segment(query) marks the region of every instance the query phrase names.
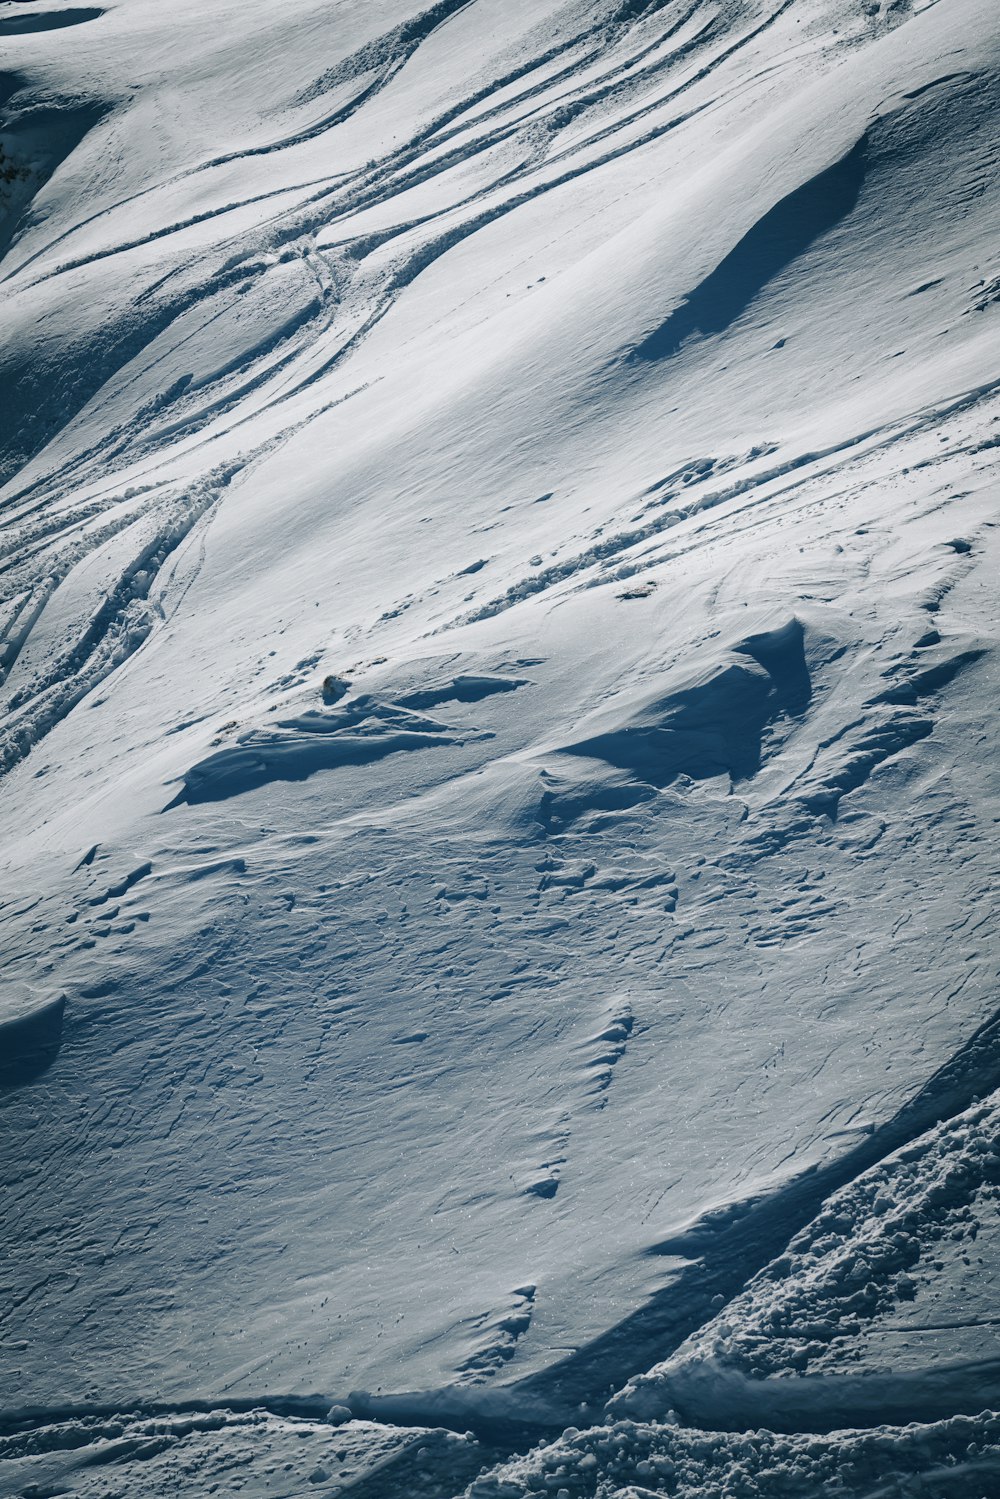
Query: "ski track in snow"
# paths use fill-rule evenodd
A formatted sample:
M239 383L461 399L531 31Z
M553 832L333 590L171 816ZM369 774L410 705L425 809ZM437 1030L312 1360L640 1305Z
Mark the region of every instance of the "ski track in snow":
M0 9L0 780L7 822L0 862L0 1201L8 1234L0 1280L0 1495L222 1493L648 1499L649 1494L990 1496L1000 1488L997 1190L997 779L993 763L1000 472L997 233L1000 30L990 0L569 0L351 4L256 0L234 21L141 0L87 7L11 0Z

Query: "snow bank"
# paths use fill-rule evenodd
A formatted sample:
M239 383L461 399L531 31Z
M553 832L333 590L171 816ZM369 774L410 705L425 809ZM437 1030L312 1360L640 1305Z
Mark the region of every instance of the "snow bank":
M831 1437L785 1436L757 1429L736 1435L688 1429L676 1423L655 1425L621 1421L582 1432L567 1432L560 1441L479 1478L465 1490L468 1499L525 1499L532 1494L598 1496L602 1499L645 1499L652 1494L668 1494L680 1499L810 1499L828 1493L865 1499L874 1494L921 1493L988 1499L1000 1478L1000 1416L985 1414L976 1418L960 1417L929 1426L877 1427L870 1431L842 1431Z

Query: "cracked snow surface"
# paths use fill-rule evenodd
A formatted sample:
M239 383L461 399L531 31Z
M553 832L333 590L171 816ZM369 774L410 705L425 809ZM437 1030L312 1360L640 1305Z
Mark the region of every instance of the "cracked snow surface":
M1000 575L1000 14L993 0L180 0L0 0L0 1496L290 1495L790 1499L995 1499L1000 1484L1000 1017L997 579Z

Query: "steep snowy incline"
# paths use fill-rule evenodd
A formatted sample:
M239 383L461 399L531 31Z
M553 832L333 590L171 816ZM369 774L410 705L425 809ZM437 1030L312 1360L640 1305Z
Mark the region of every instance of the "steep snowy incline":
M65 1417L67 1451L122 1410L147 1423L191 1404L270 1402L272 1428L338 1399L359 1416L513 1442L600 1420L608 1396L614 1421L784 1428L805 1472L825 1472L810 1381L842 1381L844 1420L896 1421L935 1357L971 1373L911 1412L942 1423L917 1455L888 1435L904 1466L957 1451L954 1419L1000 1404L996 1309L984 1289L961 1332L942 1333L972 1267L907 1228L912 1317L854 1273L883 1230L872 1171L903 1214L930 1200L951 1141L988 1140L997 1085L996 580L998 575L1000 20L992 1L567 0L360 0L70 7L19 0L0 6L0 473L1 1046L3 1259L1 1409ZM953 1222L995 1269L991 1170L973 1168ZM553 1459L584 1492L627 1483L584 1438ZM455 1493L493 1452L447 1446L433 1482ZM483 1480L490 1494L549 1472L545 1458ZM371 1425L372 1492L397 1439ZM12 1435L10 1484L21 1493L32 1452ZM234 1416L219 1443L247 1440Z

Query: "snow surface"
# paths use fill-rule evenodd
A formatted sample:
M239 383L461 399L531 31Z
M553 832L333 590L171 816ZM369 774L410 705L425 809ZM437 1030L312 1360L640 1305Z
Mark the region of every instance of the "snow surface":
M1000 13L993 0L480 0L103 0L0 3L0 748L4 835L0 852L0 1204L0 1493L107 1492L107 1463L131 1492L289 1492L645 1494L1000 1493L997 1186L997 591Z

